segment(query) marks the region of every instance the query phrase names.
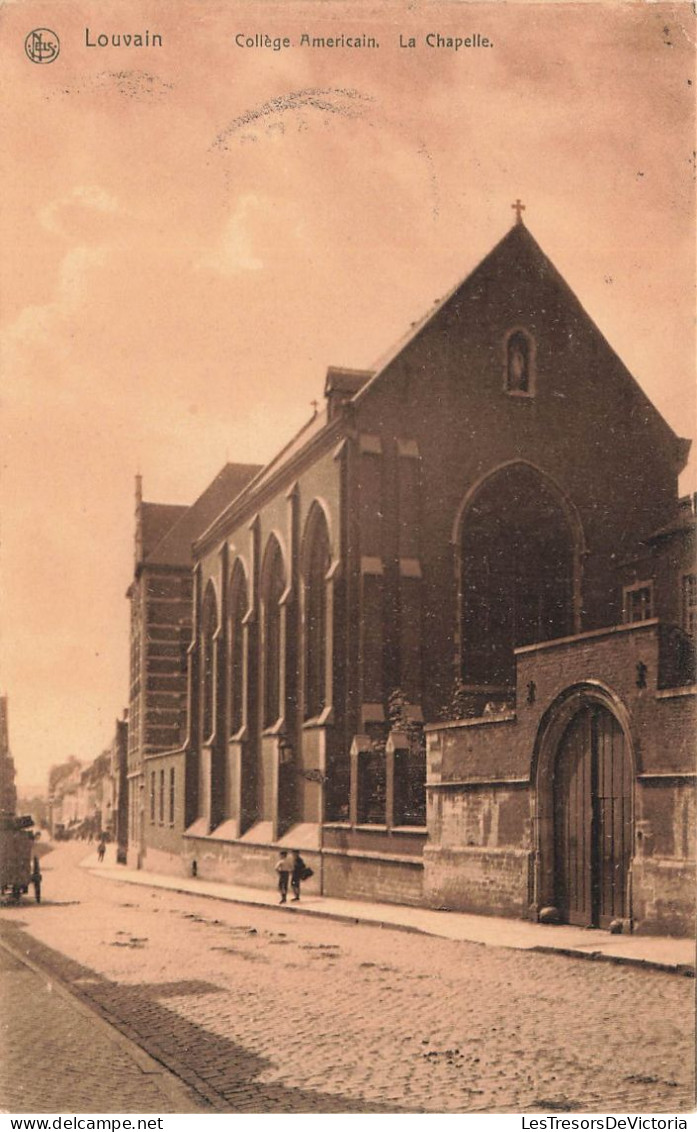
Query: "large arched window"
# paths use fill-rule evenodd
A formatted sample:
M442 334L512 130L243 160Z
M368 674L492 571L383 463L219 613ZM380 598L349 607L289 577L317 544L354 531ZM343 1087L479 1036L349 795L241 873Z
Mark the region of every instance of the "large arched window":
M329 535L324 514L319 506L314 506L308 520L304 575L304 710L305 720L319 717L327 704L326 675L327 645L327 584L326 577L330 564L330 550Z
M507 466L487 478L474 495L464 512L460 536L461 570L461 609L460 613L462 676L464 684L510 686L515 682L515 648L568 635L575 630L573 613L575 542L569 518L559 493L545 477L530 465L518 463Z
M246 575L239 559L233 569L230 590L230 658L229 681L230 713L230 730L233 735L240 731L244 721L244 620L248 611L248 596Z
M262 576L263 630L263 726L267 728L273 726L282 715L281 695L282 649L281 616L280 600L285 590L285 573L282 554L279 543L275 537L271 536L266 551Z
M201 716L202 742L211 738L214 728L215 678L215 637L218 626L217 601L213 584L209 582L206 590L203 604L201 624Z

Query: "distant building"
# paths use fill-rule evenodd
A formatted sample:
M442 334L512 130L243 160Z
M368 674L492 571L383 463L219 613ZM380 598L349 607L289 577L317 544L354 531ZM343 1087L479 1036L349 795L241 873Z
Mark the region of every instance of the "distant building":
M316 872L311 884L329 894L534 918L541 914L588 926L684 933L694 924L694 644L695 622L694 511L677 498L677 480L690 448L663 420L520 221L469 276L413 329L374 371L328 370L325 408L262 470L251 472L202 524L190 512L139 514L132 626L132 706L141 721L129 773L139 786L130 824L148 867L256 884L272 886L277 847L299 847ZM149 518L193 541L193 592L189 595L188 544L175 556L146 531ZM188 638L188 711L184 711L183 652L176 651Z
M17 792L15 782L16 770L10 751L9 742L8 713L8 700L6 696L0 696L0 813L15 814L17 805Z
M48 799L49 829L52 837L59 838L67 834L68 828L77 824L77 814L78 806L77 799L82 769L82 764L74 756L65 762L50 767L48 781Z
M49 828L54 837L97 838L103 833L119 844L124 860L127 841L127 713L123 719L116 721L115 732L111 745L87 765L72 758L65 763L52 767L49 773L48 800Z

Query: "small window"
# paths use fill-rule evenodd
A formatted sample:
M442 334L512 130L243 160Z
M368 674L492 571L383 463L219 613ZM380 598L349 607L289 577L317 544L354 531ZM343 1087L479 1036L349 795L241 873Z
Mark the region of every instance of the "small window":
M654 615L653 602L653 581L636 583L635 585L624 588L624 623L634 623L652 619Z
M532 395L533 391L534 365L534 341L524 330L514 330L507 336L505 351L505 375L504 384L506 392L517 395Z
M683 575L682 582L682 629L693 638L697 638L697 574L692 573Z

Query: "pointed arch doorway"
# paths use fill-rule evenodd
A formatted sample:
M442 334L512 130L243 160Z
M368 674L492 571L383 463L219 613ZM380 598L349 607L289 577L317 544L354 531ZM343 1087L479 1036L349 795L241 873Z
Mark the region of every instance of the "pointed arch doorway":
M608 927L613 920L629 918L629 876L633 838L633 765L624 730L613 713L602 702L590 701L582 704L565 726L554 758L552 790L552 835L554 902L565 922L587 927Z

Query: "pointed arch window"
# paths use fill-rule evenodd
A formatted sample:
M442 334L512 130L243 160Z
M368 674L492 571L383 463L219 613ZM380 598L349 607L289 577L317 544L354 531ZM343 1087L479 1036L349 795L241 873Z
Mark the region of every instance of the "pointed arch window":
M304 582L305 590L304 677L304 713L306 721L320 716L327 704L326 672L327 652L327 583L326 578L331 559L329 537L326 520L320 509L316 507L308 522L309 531Z
M248 611L248 597L246 577L241 563L237 561L233 570L230 593L230 673L229 677L230 707L230 727L232 735L238 734L243 725L245 716L244 707L244 620Z
M490 685L502 690L515 684L515 648L567 636L574 629L574 581L575 539L569 516L556 491L539 471L523 463L498 469L482 483L469 503L460 531L461 593L460 625L462 680L466 685Z
M217 601L213 585L209 582L204 599L202 614L201 637L201 713L202 741L206 742L212 737L214 726L215 674L215 641L218 625Z
M273 536L268 545L264 564L262 597L264 618L263 669L264 692L263 699L263 726L267 728L272 727L282 715L281 694L282 650L281 599L285 589L285 574L282 555L278 541Z

